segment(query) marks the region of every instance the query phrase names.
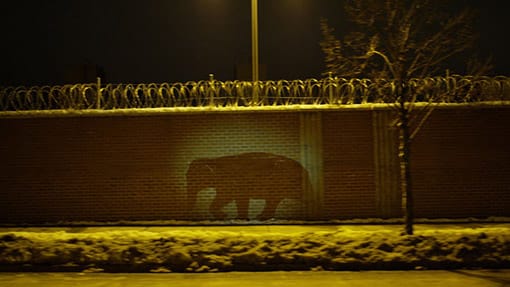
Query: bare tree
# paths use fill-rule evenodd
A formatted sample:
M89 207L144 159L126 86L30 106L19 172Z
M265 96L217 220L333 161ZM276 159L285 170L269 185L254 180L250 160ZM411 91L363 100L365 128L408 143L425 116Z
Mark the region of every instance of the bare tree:
M325 56L326 74L349 78L354 77L375 80L391 80L394 85L393 94L384 96L386 102L390 102L397 113L396 122L399 132L400 186L405 219L405 233L413 234L413 198L410 168L410 150L412 138L430 115L433 109L433 103L440 99L429 99L430 105L426 105L418 112L414 104L416 100L408 84L411 79L435 76L452 71L456 73L467 73L471 75L481 75L491 71L490 61L483 62L476 60L471 61L466 69L456 71L451 62L457 56L465 56L474 51L477 36L473 28L475 17L474 11L468 8L457 9L451 5L454 1L434 0L345 0L345 14L353 27L340 41L335 35L335 31L324 18L321 22L321 28L323 39L320 44ZM411 121L418 124L411 125ZM472 56L468 59L477 59Z

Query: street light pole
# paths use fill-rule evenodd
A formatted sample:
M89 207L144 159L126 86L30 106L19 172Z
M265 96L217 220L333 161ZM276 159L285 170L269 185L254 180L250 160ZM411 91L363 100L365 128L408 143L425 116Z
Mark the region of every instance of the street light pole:
M254 82L258 82L259 80L259 64L258 41L258 1L256 0L251 0L252 32L252 81Z

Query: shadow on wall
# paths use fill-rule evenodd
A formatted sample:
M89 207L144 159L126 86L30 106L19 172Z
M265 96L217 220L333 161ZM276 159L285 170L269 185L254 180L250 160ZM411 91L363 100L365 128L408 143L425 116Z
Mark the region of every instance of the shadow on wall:
M283 156L261 152L254 152L214 158L202 158L194 160L190 163L186 174L187 194L187 208L191 213L192 218L196 217L196 211L195 207L199 192L212 187L216 192L214 198L209 206L209 212L217 221L228 218L223 209L234 200L237 207L237 218L248 220L250 211L250 200L264 199L265 203L264 207L256 219L265 220L275 217L275 211L284 199L298 200L303 206L303 194L311 189L308 173L299 162Z

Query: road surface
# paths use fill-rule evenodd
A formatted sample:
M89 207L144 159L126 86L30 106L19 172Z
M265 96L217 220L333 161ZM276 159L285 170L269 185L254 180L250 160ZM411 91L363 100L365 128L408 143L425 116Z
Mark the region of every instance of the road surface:
M314 272L310 271L306 272L247 272L213 273L196 274L170 273L149 274L145 273L128 274L124 273L119 274L111 273L0 273L0 287L59 287L68 286L91 287L135 287L142 286L161 287L165 286L192 287L253 287L262 286L266 287L279 286L307 287L312 286L328 287L332 286L339 287L366 287L370 286L387 287L401 286L428 287L444 286L451 287L510 287L510 269L502 269L498 270L457 270L445 271L441 270L423 271L366 271L356 272L340 271L330 272L324 271Z

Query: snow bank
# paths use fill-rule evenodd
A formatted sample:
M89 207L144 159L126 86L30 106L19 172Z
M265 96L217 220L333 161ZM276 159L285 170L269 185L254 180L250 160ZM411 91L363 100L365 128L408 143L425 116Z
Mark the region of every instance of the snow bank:
M411 236L398 234L394 231L358 231L346 230L293 233L289 234L216 231L168 231L162 232L140 231L112 231L89 233L43 232L0 232L0 269L6 271L81 271L96 272L100 271L117 272L201 272L228 271L309 270L351 270L374 269L466 268L470 267L497 268L510 266L510 228L502 227L490 228L425 230Z

